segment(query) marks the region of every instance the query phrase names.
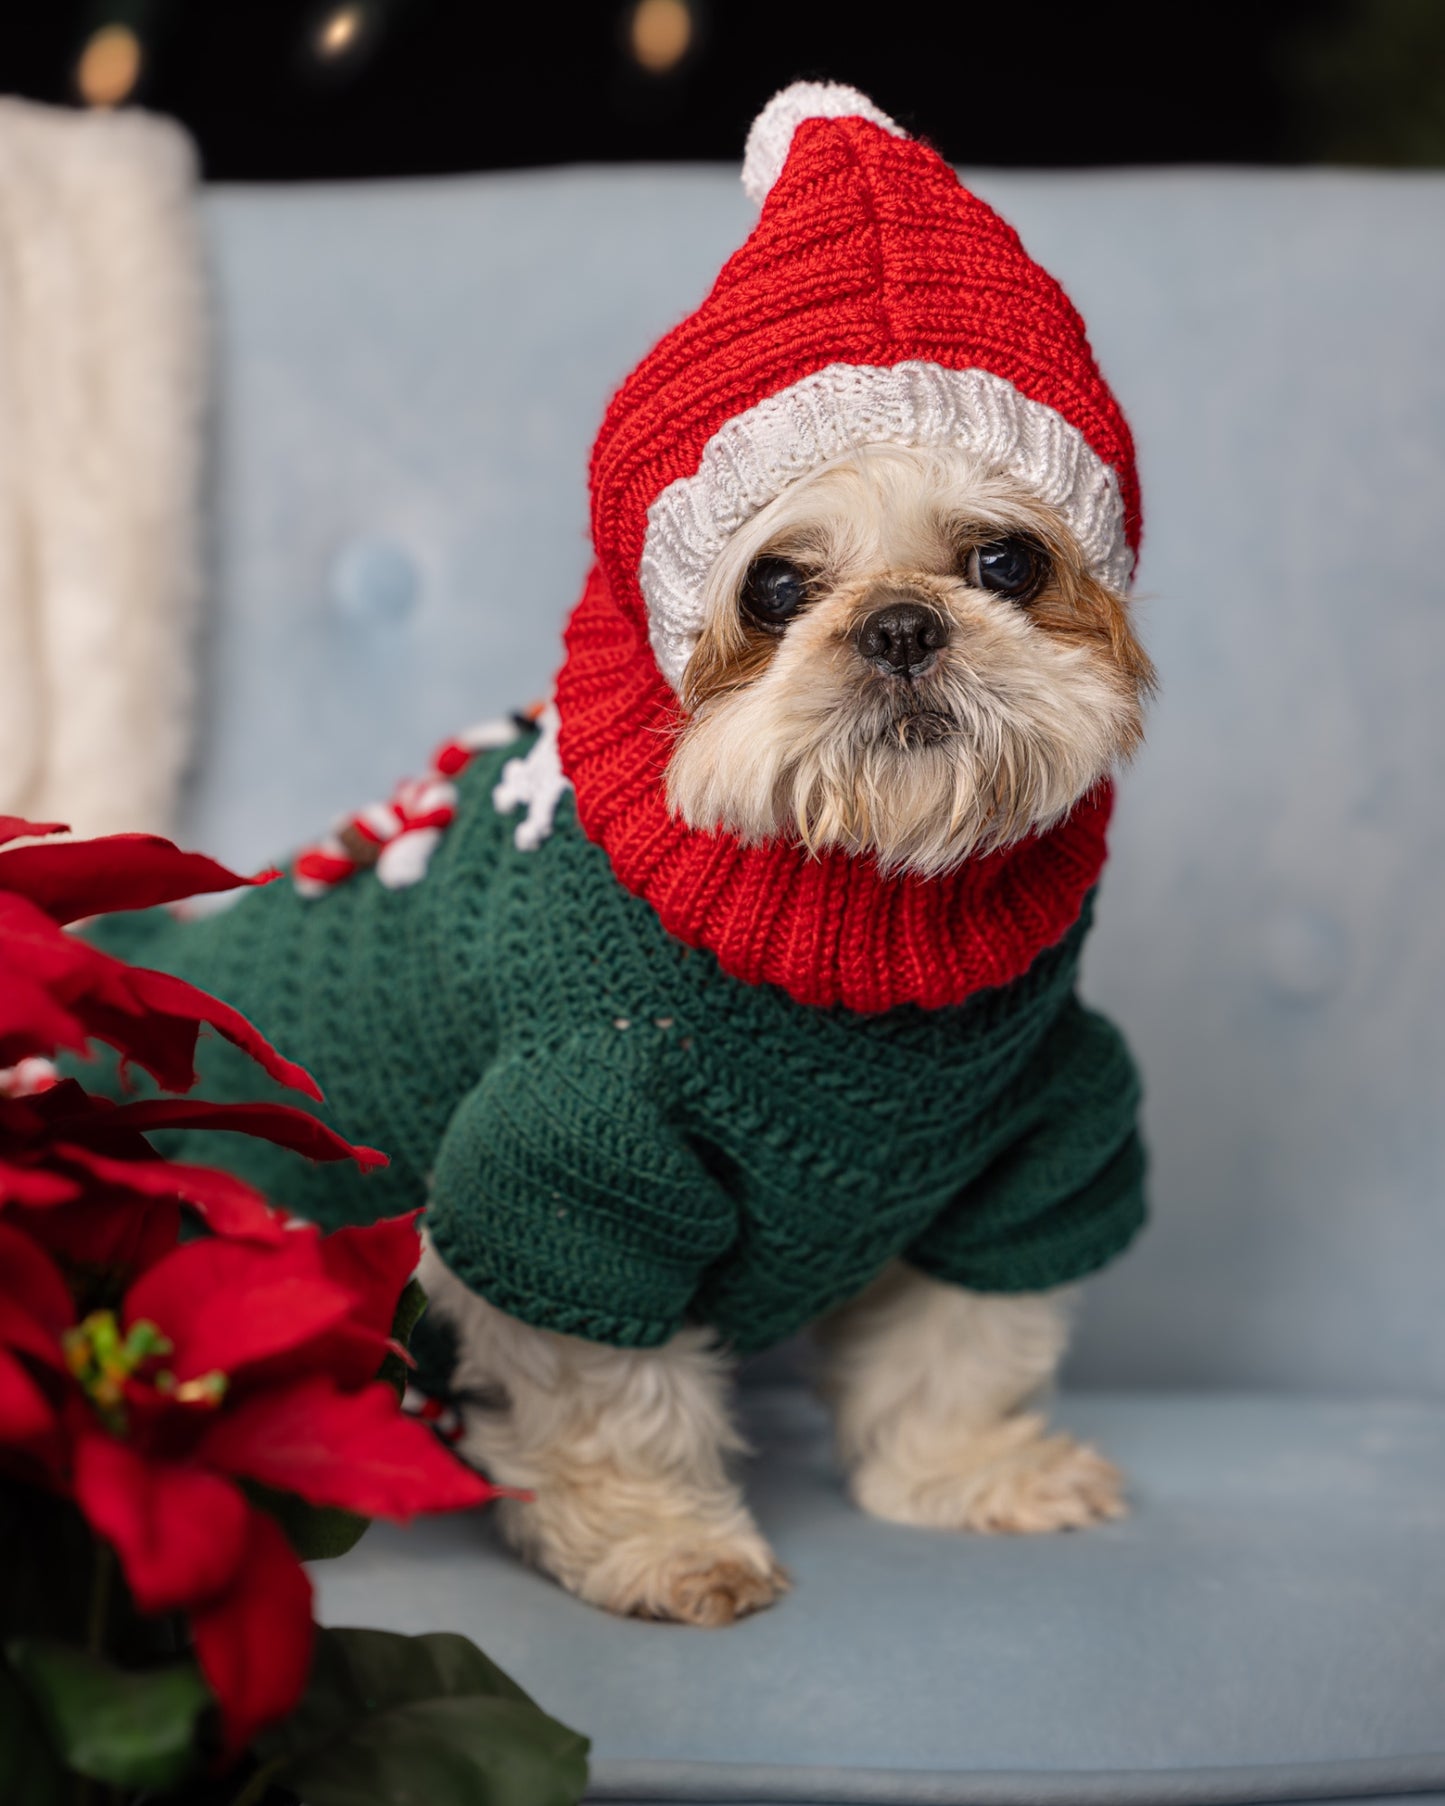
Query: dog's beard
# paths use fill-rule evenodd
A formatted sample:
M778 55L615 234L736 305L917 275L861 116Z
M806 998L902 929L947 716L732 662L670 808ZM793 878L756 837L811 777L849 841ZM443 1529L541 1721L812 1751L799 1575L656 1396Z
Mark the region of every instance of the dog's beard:
M812 852L831 846L875 856L884 870L936 875L979 853L1004 846L1059 822L1138 735L1138 706L1086 649L1043 638L1009 616L957 625L954 640L927 675L909 684L853 671L857 659L846 644L815 648L822 620L800 623L763 673L744 688L709 700L685 727L668 770L671 803L692 825L724 828L748 845L789 833Z
M1057 523L984 483L957 461L890 453L882 469L834 470L793 498L732 550L720 584L728 593L690 668L693 705L666 772L669 803L692 827L727 830L748 845L783 836L816 853L829 847L873 855L884 870L931 876L1056 824L1142 737L1141 699L1153 676L1116 599L1061 564L1055 590L1025 611L942 573L927 524L940 511L969 506L982 517L1058 535ZM817 544L868 566L866 581L839 581L772 639L747 641L736 612L737 583L747 560L800 532ZM860 656L855 633L873 598L890 586L919 596L948 622L948 639L927 670L911 679L890 675ZM890 539L897 542L907 567L889 563Z

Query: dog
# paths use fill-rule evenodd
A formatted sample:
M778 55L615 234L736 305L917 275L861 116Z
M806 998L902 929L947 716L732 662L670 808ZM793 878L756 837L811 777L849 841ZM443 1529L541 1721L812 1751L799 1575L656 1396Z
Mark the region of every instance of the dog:
M763 217L708 299L645 359L611 404L592 459L594 570L570 624L554 701L540 714L482 728L442 747L428 773L295 858L289 876L206 922L142 921L129 950L215 991L321 1076L336 1126L394 1154L391 1172L360 1184L329 1168L298 1173L276 1149L247 1150L245 1171L285 1204L331 1224L427 1202L422 1285L453 1342L466 1454L521 1497L498 1507L507 1540L579 1598L618 1613L715 1627L766 1607L789 1586L738 1485L730 1384L737 1358L808 1327L852 1497L878 1518L944 1530L1034 1532L1078 1528L1124 1511L1124 1481L1103 1455L1048 1426L1043 1403L1066 1347L1077 1284L1128 1244L1143 1219L1137 1076L1119 1035L1073 995L1103 851L1111 772L1138 749L1153 676L1126 594L1139 529L1132 443L1066 297L949 168L851 89L800 83L771 102L750 135L744 175ZM248 1095L218 1048L202 1070L210 1095Z
M724 828L750 843L793 833L812 850L831 845L925 879L1055 824L1139 743L1152 672L1123 599L1090 576L1066 523L1020 488L961 454L872 446L798 482L733 535L707 578L707 621L684 674L685 719L666 764L670 805L693 828ZM499 1507L514 1545L580 1596L616 1612L718 1625L769 1604L788 1584L726 1467L743 1445L727 1409L730 1366L703 1328L686 1328L658 1352L610 1349L518 1323L473 1294L429 1248L420 1275L436 1312L459 1330L458 1393L506 1405L468 1413L467 1452L489 1471L533 1492L533 1502ZM962 1290L895 1261L867 1290L815 1326L840 1452L858 1505L887 1520L944 1529L1028 1532L1073 1528L1123 1513L1122 1477L1101 1455L1048 1427L1036 1408L1067 1346L1073 1289L994 1297Z

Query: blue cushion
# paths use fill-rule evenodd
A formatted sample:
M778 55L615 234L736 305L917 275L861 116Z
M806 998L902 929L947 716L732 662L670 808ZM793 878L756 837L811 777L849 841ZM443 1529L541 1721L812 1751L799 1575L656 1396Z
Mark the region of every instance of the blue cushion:
M373 1531L346 1561L315 1570L326 1619L412 1630L454 1628L476 1639L551 1711L594 1738L597 1798L776 1801L1197 1801L1359 1797L1445 1787L1445 1405L1237 1395L1076 1395L1060 1416L1119 1460L1130 1475L1135 1511L1126 1522L1068 1536L997 1538L912 1531L866 1519L844 1497L821 1409L796 1385L752 1391L747 1415L760 1454L748 1477L749 1497L798 1587L773 1610L722 1632L617 1620L577 1602L497 1548L484 1517Z
M1445 360L1438 354L1445 275L1445 175L1159 171L1106 174L985 173L976 181L1074 295L1139 438L1147 517L1138 606L1164 681L1147 748L1124 785L1084 983L1141 1055L1158 1218L1134 1255L1105 1276L1084 1326L1078 1371L1093 1385L1445 1388L1444 1263L1445 939L1431 905L1445 882L1445 838L1436 830L1444 771L1445 609L1440 606L1439 496L1445 492ZM460 726L545 694L586 561L586 457L608 393L658 333L697 302L751 220L733 170L633 168L211 193L207 217L218 298L212 587L198 763L184 833L220 856L261 863L419 768L433 744Z
M842 1499L815 1412L795 1389L753 1403L762 1452L749 1489L800 1586L775 1612L723 1633L610 1622L494 1552L483 1524L376 1532L320 1580L332 1620L466 1630L597 1742L599 1797L749 1801L1247 1801L1399 1795L1445 1803L1445 1315L1441 1311L1445 938L1439 931L1445 610L1440 607L1438 499L1445 485L1445 362L1439 355L1445 176L1168 171L983 175L977 181L1072 292L1139 437L1147 520L1139 604L1164 683L1147 750L1124 784L1085 986L1127 1029L1145 1068L1158 1220L1137 1250L1094 1287L1076 1372L1091 1385L1259 1389L1255 1396L1074 1398L1068 1413L1123 1461L1136 1482L1137 1516L1086 1536L1014 1543L914 1534L863 1520ZM585 562L585 457L607 394L658 332L695 304L750 220L732 170L634 168L214 193L207 198L220 361L203 707L186 837L238 862L263 860L389 786L456 726L544 693ZM1311 1402L1309 1388L1399 1393L1398 1403Z

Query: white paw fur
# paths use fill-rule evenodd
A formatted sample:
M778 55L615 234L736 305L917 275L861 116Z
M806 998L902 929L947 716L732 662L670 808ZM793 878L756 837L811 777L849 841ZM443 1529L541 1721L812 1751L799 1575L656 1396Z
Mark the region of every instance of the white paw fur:
M761 1536L727 1470L727 1459L745 1446L727 1411L728 1365L703 1330L686 1330L654 1351L609 1348L519 1323L474 1294L447 1268L427 1241L418 1275L434 1310L457 1328L460 1356L455 1388L487 1402L465 1410L463 1452L498 1482L531 1492L529 1501L504 1501L496 1508L501 1531L517 1552L583 1600L620 1614L710 1626L724 1625L767 1606L788 1588L787 1576Z
M1096 1451L1064 1433L1051 1433L1041 1412L1026 1409L1048 1388L1067 1344L1071 1299L1063 1292L1015 1295L973 1294L896 1263L868 1292L818 1327L825 1358L824 1387L834 1406L839 1453L850 1474L850 1492L863 1510L890 1521L926 1527L1024 1533L1069 1529L1125 1515L1124 1484L1119 1471Z
M861 1508L880 1518L917 1527L1026 1534L1079 1528L1126 1515L1123 1477L1114 1465L1092 1448L1063 1433L1048 1433L1043 1417L1031 1414L1009 1418L968 1439L952 1452L942 1451L932 1469L900 1467L885 1457L864 1462L851 1477L851 1493Z

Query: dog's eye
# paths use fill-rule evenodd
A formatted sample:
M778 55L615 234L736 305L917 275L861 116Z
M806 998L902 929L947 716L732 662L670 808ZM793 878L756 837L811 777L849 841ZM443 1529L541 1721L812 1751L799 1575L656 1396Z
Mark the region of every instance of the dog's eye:
M976 547L968 555L965 573L968 581L974 586L1016 601L1024 601L1033 596L1041 585L1046 569L1044 556L1024 538L1008 537Z
M796 613L808 599L808 578L805 572L785 559L770 556L756 559L747 572L741 595L742 607L759 623L766 626L781 626Z

